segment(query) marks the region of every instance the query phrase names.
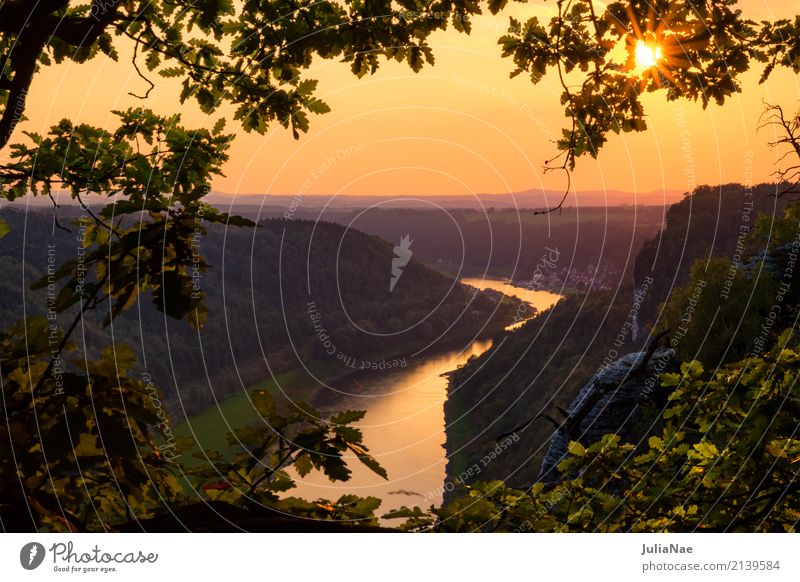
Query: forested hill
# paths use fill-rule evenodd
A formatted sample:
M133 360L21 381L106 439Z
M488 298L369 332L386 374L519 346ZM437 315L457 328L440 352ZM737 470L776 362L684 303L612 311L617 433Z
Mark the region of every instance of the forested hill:
M527 421L543 414L560 423L563 417L558 407L565 410L583 385L606 363L645 346L651 329L665 327L658 319L660 305L669 302L673 295L686 296L680 287L688 283L693 263L715 257L728 268L742 267L752 250L744 239L756 225L756 216L781 217L787 201L775 197L776 185L760 185L751 189L735 184L716 187L702 187L669 209L665 228L645 244L635 260L635 304L633 282L612 291L576 294L562 301L495 344L493 348L452 375L446 408L448 464L448 479L457 485L463 472L477 464L480 472L467 477L467 481L501 479L520 487L536 481L542 455L553 432L553 422L542 416L525 427ZM520 440L497 455L492 455L496 437L521 425ZM761 316L750 298L749 282L736 284L746 286L741 291L755 317ZM719 294L717 289L704 298L711 309ZM680 304L676 317L683 317L687 306ZM703 337L708 330L697 327L697 332ZM702 316L696 311L693 315L699 322ZM492 462L483 464L488 455ZM682 345L692 345L686 338ZM709 270L709 287L713 277Z
M392 208L376 206L363 210L327 208L323 211L301 208L296 211L305 216L338 222L395 243L408 233L414 241L415 256L441 270L473 276L489 273L495 276L526 282L532 277L542 256L556 249L561 260L548 272L548 284L556 288L594 289L613 288L630 278L634 259L641 245L662 229L666 208L662 206L622 206L566 207L555 213L544 215L525 209L486 208L482 210L468 209L446 209ZM265 209L281 217L285 210Z
M614 349L613 343L621 333L631 302L631 293L626 290L616 297L613 291L569 296L518 329L495 340L491 349L468 363L451 376L445 410L447 430L448 479L459 485L459 476L476 465L480 472L467 481L501 479L512 485L523 487L535 482L548 440L555 428L544 415L516 432L520 439L497 456L492 454L498 438L542 414L560 420L557 406L565 408ZM485 462L488 454L492 462Z
M659 317L658 307L666 302L674 289L687 283L692 265L699 259L707 260L713 257L728 258L732 269L742 265L747 252L745 238L755 226L756 216L781 217L789 197L776 197L778 187L774 184L761 184L751 188L737 183L717 186L701 186L679 203L673 204L668 210L664 229L645 243L636 258L634 270L635 283L638 287L649 276L654 282L644 296L639 312L639 319L643 324L652 326Z
M206 237L197 236L195 250L203 254L212 268L193 279L196 286L208 294L209 318L200 334L185 321L172 319L155 310L147 294L139 297L139 303L103 330L101 323L106 314L101 307L95 319L85 320L70 359L82 360L84 350L92 356L93 345L126 344L145 357L137 374L146 374L164 390L168 408L188 415L270 376L302 365L324 369L327 376L345 373L354 360L375 362L430 344L495 333L512 318L513 306L504 304L497 314L496 297L472 292L412 258L390 292L394 245L375 237L336 224L266 219L255 228L212 228ZM47 288L31 292L31 284L47 274L48 264L59 265L78 256L80 233L77 210L63 207L58 218L72 233L54 227L52 214L44 211L26 213L8 208L2 212L12 231L0 241L0 326L5 327L27 315L47 315ZM58 315L57 324L62 331L75 317L75 311Z

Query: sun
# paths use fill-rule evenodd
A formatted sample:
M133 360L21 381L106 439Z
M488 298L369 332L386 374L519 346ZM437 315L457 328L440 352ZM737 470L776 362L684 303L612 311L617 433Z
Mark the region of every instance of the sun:
M635 55L636 68L643 71L651 68L657 65L662 58L662 51L660 46L649 45L642 40L638 40L635 46L634 57Z

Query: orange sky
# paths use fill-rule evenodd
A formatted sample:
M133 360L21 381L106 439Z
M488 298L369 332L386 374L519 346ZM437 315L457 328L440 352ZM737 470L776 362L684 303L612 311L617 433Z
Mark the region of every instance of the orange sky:
M310 74L320 80L319 96L334 109L330 114L312 117L312 131L296 142L284 128L275 127L266 135L242 134L233 146L225 177L216 181L215 189L232 193L404 195L495 193L541 188L563 188L563 176L542 174L542 162L556 152L551 141L566 122L559 101L559 85L550 77L534 87L524 75L510 80L511 61L501 59L496 40L506 28L508 14L546 16L553 3L534 2L529 5L514 5L504 16L477 18L470 37L450 31L432 37L437 63L417 75L399 64L386 64L377 75L358 80L339 62L320 60ZM649 132L636 135L612 136L597 160L580 159L572 183L576 190L614 189L643 192L661 189L689 190L696 184L769 179L776 156L767 146L771 132L755 132L762 99L796 110L800 88L797 77L781 69L766 85L757 86L757 70L742 78L746 90L722 107L711 106L705 111L693 102L666 103L661 92L646 98ZM120 64L100 58L87 64L50 67L35 80L28 102L26 130L42 131L62 117L113 128L109 110L142 104L126 94L147 89L129 66L123 53ZM768 18L800 14L800 0L743 0L740 4L750 18ZM168 114L176 111L176 84L160 78L147 106ZM181 108L186 125L212 125L221 114L205 118L191 103Z

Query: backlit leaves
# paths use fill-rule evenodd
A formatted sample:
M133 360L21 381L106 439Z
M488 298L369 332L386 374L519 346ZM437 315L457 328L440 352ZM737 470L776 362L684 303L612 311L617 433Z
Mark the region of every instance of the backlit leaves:
M204 452L199 457L212 460L209 465L190 469L189 474L200 483L200 489L212 498L243 505L254 502L271 505L293 513L327 519L360 519L372 523L374 511L380 503L377 499L345 496L335 503L321 501L307 502L293 498L281 498L277 494L291 489L295 485L285 469L293 466L300 477L304 477L314 470L322 471L331 481L347 481L351 473L344 456L347 452L355 453L357 459L376 474L386 478L386 472L369 453L363 442L361 432L349 425L365 416L363 411L348 411L337 414L327 422L321 419L318 412L307 406L293 406L288 410L280 410L271 395L265 390L254 390L250 397L260 416L260 422L236 430L229 435L228 442L234 446L233 452L211 456ZM222 488L215 485L219 480L221 474L230 486Z
M796 40L800 34L800 19L757 23L744 19L734 0L715 0L708 2L689 2L638 0L608 3L604 6L589 0L579 0L558 6L558 14L543 24L536 16L521 24L512 18L509 32L498 40L504 57L511 58L515 66L510 76L527 73L533 83L538 83L548 72L558 77L563 89L561 101L571 122L558 146L564 156L565 167L573 167L577 157L587 154L595 157L611 133L643 131L647 128L640 96L646 92L663 91L667 100L682 98L700 101L704 107L711 103L721 103L741 89L738 77L750 68L752 62L767 63L762 82L777 65L800 70L800 54ZM632 47L644 38L658 45L665 58L653 70L636 71Z

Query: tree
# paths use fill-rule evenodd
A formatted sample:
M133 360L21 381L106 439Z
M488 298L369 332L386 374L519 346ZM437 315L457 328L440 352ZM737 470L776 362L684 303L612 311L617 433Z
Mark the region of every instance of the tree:
M141 0L91 0L90 4L65 0L43 0L32 5L24 0L6 0L0 7L0 102L5 106L0 122L0 149L7 144L23 112L31 81L39 68L68 59L80 64L102 53L118 61L117 47L123 42L133 43L135 48L131 65L149 85L154 85L142 71L182 79L181 101L194 98L205 113L212 113L224 103L236 105L236 118L245 130L264 132L275 120L295 133L308 131L308 113L325 113L329 108L312 95L317 82L302 77L315 55L325 59L341 58L359 78L378 69L382 58L405 62L416 71L434 58L426 39L435 30L445 28L451 19L456 28L468 30L469 16L481 13L477 3L460 0L440 0L425 5L414 0L367 2L352 0L341 3L283 0L180 0L173 2ZM493 2L490 7L495 13L503 3Z
M764 323L769 320L769 316L778 295L777 277L765 269L760 273L757 263L752 265L752 270L738 270L731 265L730 258L698 259L692 268L689 282L684 286L673 290L663 310L658 329L670 335L671 343L679 361L697 360L709 367L715 367L723 363L740 360L754 348L754 341L760 337ZM791 319L787 313L777 322L775 332L781 331L784 325L791 325Z
M561 100L571 124L558 142L560 168L573 168L577 157L587 154L596 157L610 133L643 131L647 128L640 96L646 92L663 91L668 100L687 99L701 101L704 107L713 102L721 104L732 94L742 89L737 77L755 62L763 65L762 83L779 66L791 68L795 73L800 72L800 50L796 41L800 32L800 19L756 22L744 18L736 0L632 0L611 2L601 11L593 0L556 0L557 14L546 26L534 17L523 24L512 19L511 33L500 38L504 56L512 58L516 66L511 76L527 73L533 83L538 83L548 71L555 70L562 85Z
M204 201L214 176L221 173L232 135L223 133L225 122L209 123L213 128L183 128L179 116L158 114L144 107L115 112L120 124L112 132L63 119L44 136L26 132L27 142L9 145L24 114L29 89L37 70L67 60L80 64L101 54L117 61L121 42L134 46L131 65L148 84L152 75L182 79L181 102L192 98L207 115L226 103L236 107L234 118L245 131L265 132L274 122L291 129L295 137L308 130L308 115L325 113L329 108L314 96L316 81L303 77L314 57L342 59L357 77L376 71L383 58L405 62L415 71L434 59L426 37L451 22L462 31L469 28L468 17L481 11L474 2L444 0L423 6L414 1L322 3L300 0L193 1L95 0L88 4L61 0L7 0L0 5L0 147L10 149L10 162L0 166L1 195L10 201L28 192L52 197L53 189L65 189L92 219L81 235L83 258L63 265L38 287L60 282L60 290L52 302L53 313L72 318L64 330L50 320L27 319L2 334L3 429L0 518L4 529L63 528L72 530L114 528L124 519L138 519L179 496L180 468L171 465L158 444L159 388L125 376L131 365L129 351L117 344L106 347L97 361L71 362L72 337L86 312L107 307L106 325L147 293L161 312L202 327L206 312L203 293L192 288L192 271L204 272L206 261L192 252L192 237L205 234L208 223L252 226L251 222L221 213ZM295 425L297 435L316 426L303 440L309 449L325 446L331 460L311 462L313 467L331 467L345 449L362 451L357 457L379 472L355 433L333 426L333 438L307 415L277 415L271 421ZM88 192L114 198L99 213L83 203ZM272 455L272 445L246 451L266 457ZM331 478L346 478L346 471L336 470ZM0 236L8 230L0 221Z

